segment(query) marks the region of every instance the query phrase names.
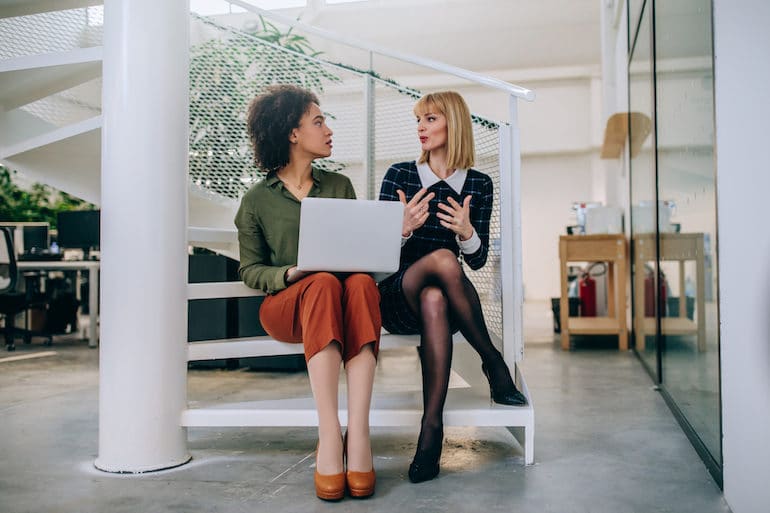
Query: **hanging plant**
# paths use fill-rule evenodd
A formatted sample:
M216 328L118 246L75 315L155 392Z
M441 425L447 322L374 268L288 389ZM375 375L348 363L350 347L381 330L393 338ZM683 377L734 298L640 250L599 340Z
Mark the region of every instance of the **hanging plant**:
M314 50L306 38L293 33L291 29L284 32L262 18L248 32L220 26L209 19L194 15L197 20L224 33L221 37L215 37L191 48L190 73L190 147L189 171L191 182L202 191L237 199L254 183L264 177L264 173L254 165L246 128L246 113L249 102L269 85L282 83L291 84L322 94L326 83L338 82L340 78L329 72L316 57L321 53ZM327 159L315 162L314 166L327 170L338 171L344 168L343 164Z

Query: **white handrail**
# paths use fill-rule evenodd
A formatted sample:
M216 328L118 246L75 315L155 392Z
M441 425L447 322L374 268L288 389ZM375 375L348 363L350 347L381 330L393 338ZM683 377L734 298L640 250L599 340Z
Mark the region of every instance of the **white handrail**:
M394 51L383 47L352 38L342 36L333 32L306 24L282 15L255 6L247 2L239 0L226 0L231 4L236 5L246 10L266 17L292 27L296 27L314 35L350 46L402 61L425 67L469 80L469 81L504 91L510 95L530 101L535 99L534 91L490 77L440 62Z

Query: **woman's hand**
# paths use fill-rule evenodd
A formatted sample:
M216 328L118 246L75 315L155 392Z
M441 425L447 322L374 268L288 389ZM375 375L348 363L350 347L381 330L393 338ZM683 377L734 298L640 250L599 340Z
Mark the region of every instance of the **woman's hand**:
M470 221L470 206L471 196L469 195L464 198L462 206L451 197L447 199L449 204L439 203L438 207L446 213L440 212L436 214L440 221L441 225L450 230L459 236L462 241L467 240L474 234L474 229Z
M401 189L396 191L400 200L404 206L404 215L402 227L402 237L409 237L413 231L419 228L425 223L429 216L428 206L431 199L436 195L432 192L426 195L426 188L421 188L408 203L404 193Z
M285 280L287 284L293 283L299 280L312 273L310 272L297 270L297 266L293 266L286 271L285 276Z

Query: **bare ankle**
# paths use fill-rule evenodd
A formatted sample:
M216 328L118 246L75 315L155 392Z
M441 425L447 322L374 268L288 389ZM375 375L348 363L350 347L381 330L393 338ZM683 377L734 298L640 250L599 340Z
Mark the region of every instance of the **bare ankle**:
M373 457L371 449L370 434L368 429L349 429L346 434L347 468L350 471L365 472L371 470Z
M339 435L335 436L329 436L319 437L319 441L317 449L316 460L316 464L318 472L324 475L337 474L343 471L342 443Z

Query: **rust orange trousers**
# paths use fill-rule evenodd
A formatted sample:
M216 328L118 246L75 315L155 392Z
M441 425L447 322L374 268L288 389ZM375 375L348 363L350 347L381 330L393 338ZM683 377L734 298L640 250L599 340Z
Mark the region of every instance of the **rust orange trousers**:
M263 328L271 336L280 342L303 343L306 362L333 341L337 341L341 346L343 362L347 362L358 354L365 345L372 343L375 358L378 354L381 328L380 299L378 288L370 275L358 273L352 274L341 280L331 273L321 272L309 275L276 294L267 296L260 307L260 320Z

